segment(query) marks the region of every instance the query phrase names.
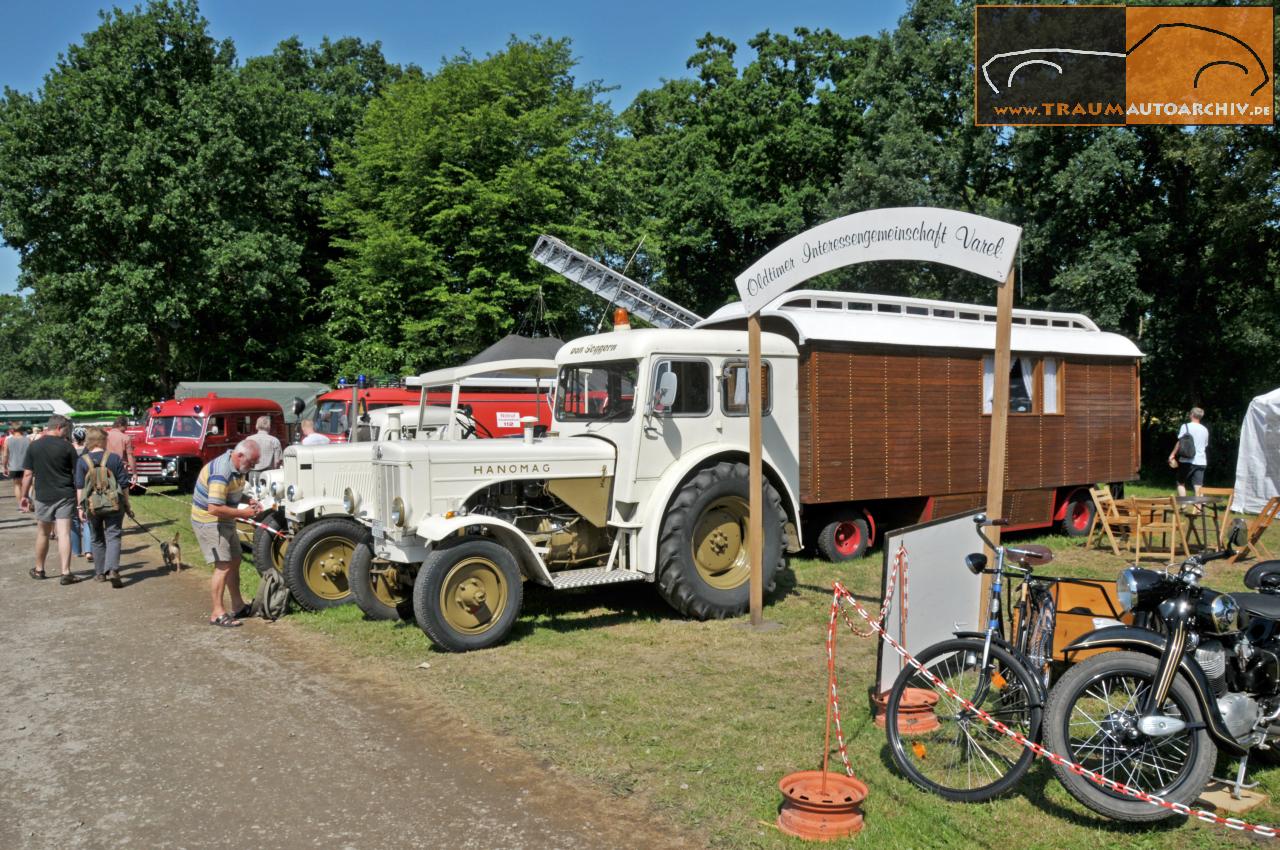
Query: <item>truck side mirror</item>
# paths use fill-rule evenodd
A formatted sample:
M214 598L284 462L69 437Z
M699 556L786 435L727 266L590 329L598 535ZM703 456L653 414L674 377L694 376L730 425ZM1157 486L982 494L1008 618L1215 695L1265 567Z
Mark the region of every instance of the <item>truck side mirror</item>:
M676 399L678 384L678 378L674 372L669 371L661 374L648 412L663 411L670 407Z
M293 415L298 416L302 413L306 406L305 402L302 398L295 396L292 401L291 408Z

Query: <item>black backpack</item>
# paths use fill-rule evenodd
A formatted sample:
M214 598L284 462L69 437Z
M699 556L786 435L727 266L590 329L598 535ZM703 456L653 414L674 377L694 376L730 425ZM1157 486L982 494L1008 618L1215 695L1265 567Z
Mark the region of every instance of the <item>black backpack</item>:
M1189 431L1189 425L1184 425L1185 431L1178 439L1178 445L1177 454L1178 460L1185 463L1189 463L1194 459L1196 452L1195 443L1194 439Z

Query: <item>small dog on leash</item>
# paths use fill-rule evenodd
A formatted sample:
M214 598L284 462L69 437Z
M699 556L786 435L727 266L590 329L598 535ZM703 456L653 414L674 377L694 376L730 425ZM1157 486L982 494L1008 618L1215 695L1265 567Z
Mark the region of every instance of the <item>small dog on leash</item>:
M180 571L183 566L179 535L175 533L172 539L168 542L161 542L161 548L162 556L166 567L175 572Z

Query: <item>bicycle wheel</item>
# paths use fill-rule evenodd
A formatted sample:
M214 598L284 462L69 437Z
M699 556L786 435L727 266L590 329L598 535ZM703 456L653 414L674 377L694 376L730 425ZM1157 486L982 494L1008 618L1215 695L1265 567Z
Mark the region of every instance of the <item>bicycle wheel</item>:
M886 730L892 758L900 770L917 786L950 800L964 802L983 802L1004 793L1026 773L1035 754L993 728L917 669L909 665L899 676L889 696L886 711ZM959 638L934 644L916 656L926 670L986 713L1035 742L1041 726L1043 697L1034 675L1010 651L992 643L986 665L981 664L984 643L981 639ZM908 723L899 729L900 705L911 688L923 693L913 694L917 701L933 702L934 724Z

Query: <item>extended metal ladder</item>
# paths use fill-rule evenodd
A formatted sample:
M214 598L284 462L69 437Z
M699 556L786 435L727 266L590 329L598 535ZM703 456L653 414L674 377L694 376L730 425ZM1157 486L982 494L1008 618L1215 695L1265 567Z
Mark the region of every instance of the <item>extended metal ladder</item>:
M608 301L622 307L655 327L664 328L688 328L701 321L702 317L659 295L648 288L613 270L551 236L541 235L532 250L533 259Z

